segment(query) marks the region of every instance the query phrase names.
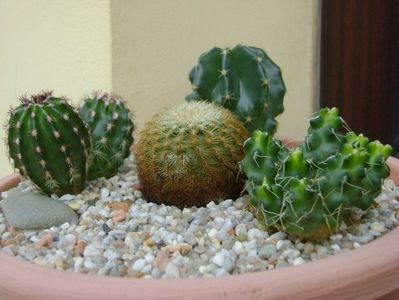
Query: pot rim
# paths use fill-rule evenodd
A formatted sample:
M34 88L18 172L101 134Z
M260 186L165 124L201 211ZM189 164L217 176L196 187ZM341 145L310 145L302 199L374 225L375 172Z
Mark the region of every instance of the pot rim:
M377 239L361 247L316 261L307 263L299 266L212 278L152 279L114 278L114 277L75 273L70 271L61 271L51 268L42 267L0 252L0 299L7 299L128 299L228 299L321 299L374 299L392 293L398 293L399 271L399 226L392 231ZM18 174L12 174L0 180L0 191L4 191L16 185L20 180ZM391 169L391 178L399 186L399 159L390 157L387 162Z

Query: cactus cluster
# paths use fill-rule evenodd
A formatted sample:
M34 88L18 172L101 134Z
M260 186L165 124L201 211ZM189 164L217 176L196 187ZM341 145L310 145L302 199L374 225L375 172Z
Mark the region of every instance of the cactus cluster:
M350 213L353 208L368 209L373 203L374 199L381 191L381 181L389 175L389 169L385 162L392 150L389 145L383 145L378 141L370 141L361 134L357 135L353 132L344 133L344 120L339 116L337 108L324 108L315 117L311 119L308 133L304 141L298 148L288 149L281 142L265 132L255 131L250 139L245 142L244 146L246 155L241 165L248 178L247 185L251 203L259 219L263 221L267 227L285 231L290 234L309 240L320 240L329 236L338 229L343 220L350 218Z
M140 138L136 148L136 157L138 161L139 176L141 181L146 199L156 202L179 207L204 206L209 202L228 197L236 197L243 187L244 181L239 175L239 162L244 156L242 144L248 136L248 132L240 121L228 110L211 103L201 102L186 103L166 110L158 114L148 123L140 134Z
M124 104L122 99L114 94L95 92L90 96L84 98L79 112L81 117L87 125L90 135L92 149L88 169L88 179L92 180L100 177L104 177L108 178L114 176L125 158L129 156L131 146L133 142L133 138L132 134L134 127L129 111Z
M6 126L9 155L15 167L23 177L31 179L44 193L61 195L66 194L77 194L83 190L86 179L95 179L103 176L110 177L115 174L124 159L129 155L132 142L133 123L129 116L129 112L123 104L121 99L105 93L94 93L92 98L86 99L79 114L65 98L54 97L50 91L46 91L30 97L24 96L20 98L21 104L16 108L10 108L10 118Z
M234 112L245 125L249 132L256 130L266 131L272 134L276 131L277 123L275 117L283 112L283 99L286 89L282 78L280 69L269 57L262 49L242 45L238 45L233 48L220 48L216 47L201 55L196 66L191 71L189 75L189 80L191 81L193 92L185 98L189 101L207 101L216 103Z
M87 130L83 122L66 99L53 97L51 92L45 92L29 97L21 97L21 104L16 108L10 111L11 116L8 125L8 144L10 157L14 163L14 167L19 170L22 176L28 177L40 188L46 193L61 195L67 193L78 193L83 189L86 177L86 163L90 141Z

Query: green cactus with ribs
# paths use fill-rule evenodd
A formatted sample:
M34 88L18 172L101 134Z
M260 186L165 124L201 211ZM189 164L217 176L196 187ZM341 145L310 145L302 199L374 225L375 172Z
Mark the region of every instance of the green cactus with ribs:
M20 98L21 104L16 108L10 110L10 117L7 128L8 133L7 137L10 157L22 176L27 177L47 194L55 194L60 195L68 193L75 194L81 192L84 187L86 176L86 162L90 145L89 135L84 123L65 98L54 97L51 92L44 92L30 97L25 96Z
M91 155L88 168L88 179L93 180L102 177L108 178L115 175L122 164L124 159L130 155L130 147L133 142L133 135L134 125L130 116L130 112L121 98L113 94L99 92L95 92L90 96L85 98L80 109L80 115L87 125L89 132L92 146Z
M324 107L315 117L311 119L308 133L303 143L295 149L289 149L268 133L260 131L254 131L251 138L245 142L244 147L246 155L241 165L248 178L247 185L251 204L259 219L264 222L267 227L285 231L290 234L309 240L321 240L335 232L340 226L343 220L349 219L352 208L368 209L373 203L375 198L381 191L382 181L390 174L386 161L392 150L389 145L384 145L377 141L371 141L361 134L357 135L353 132L344 133L345 123L338 113L338 109L334 108L330 109Z
M215 47L209 51L202 54L199 59L197 65L190 71L189 78L192 86L193 92L185 98L189 101L206 101L216 103L234 112L245 125L249 132L256 130L266 131L272 134L276 131L277 123L275 117L283 112L283 99L286 89L282 77L280 69L269 57L262 49L242 45L238 45L233 48L223 48Z

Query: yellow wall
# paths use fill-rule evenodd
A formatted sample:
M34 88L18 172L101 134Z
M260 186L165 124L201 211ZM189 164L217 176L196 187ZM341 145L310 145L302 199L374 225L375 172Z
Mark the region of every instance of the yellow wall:
M0 0L0 121L4 122L8 118L6 113L10 105L18 105L16 98L24 93L36 93L43 89L53 89L56 95L65 94L76 102L86 93L99 88L106 90L111 89L111 42L110 7L109 0ZM1 143L0 150L0 177L8 174L12 170L7 158L5 147ZM5 136L3 131L0 136Z
M316 72L317 0L126 0L0 0L0 120L6 120L6 112L10 104L16 104L16 98L26 92L30 94L47 88L54 89L56 94L66 94L76 102L82 95L95 89L113 90L129 101L129 107L133 109L139 131L150 117L164 107L183 102L186 95L191 91L187 75L200 54L214 46L226 47L241 43L264 48L272 59L281 67L288 91L285 98L285 112L279 119L280 125L278 134L288 136L302 136L306 130L308 117L315 109ZM11 171L3 145L0 145L0 177Z
M224 47L242 43L265 49L269 55L283 70L283 76L288 90L285 99L285 112L279 119L280 125L278 134L288 136L301 136L305 134L308 123L307 118L315 109L316 55L317 23L317 0L311 0L196 0L116 0L111 2L112 20L113 88L131 102L139 129L143 128L143 123L164 107L183 102L186 95L191 91L188 74L200 54L215 46Z

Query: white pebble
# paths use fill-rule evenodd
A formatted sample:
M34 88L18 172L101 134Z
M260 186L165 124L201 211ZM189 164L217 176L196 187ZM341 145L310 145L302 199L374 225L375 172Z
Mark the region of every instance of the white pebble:
M245 250L241 242L240 241L236 241L233 246L233 250L237 255L244 254L245 252Z
M59 198L59 200L66 201L67 201L67 202L72 200L75 199L75 195L68 194L64 194L63 196Z
M301 257L297 257L299 258L294 259L292 263L295 267L296 266L301 265L305 263L305 260Z
M220 267L224 267L223 266L225 260L225 257L223 253L222 252L218 252L212 259L212 262L218 266Z
M292 244L290 240L278 240L277 244L276 242L276 247L278 251L283 251L289 248Z
M208 236L212 238L215 238L218 232L217 229L213 228L208 232Z
M384 232L386 230L385 225L384 227L381 223L377 222L373 222L370 227L371 229L381 233L382 232Z
M84 254L83 252L84 257L88 257L101 256L101 252L96 246L92 245L88 245L85 247Z
M109 196L110 192L107 188L102 188L100 193L101 197L101 199L107 198Z
M287 234L283 232L279 231L273 234L267 239L268 241L271 240L276 240L274 241L282 240L287 238Z
M165 274L169 277L174 278L178 278L180 276L180 272L176 265L173 262L169 262L166 267L165 270Z
M93 269L97 267L95 263L90 259L86 259L84 262L84 267L88 269Z
M265 232L260 230L256 228L252 228L248 230L248 238L251 240L255 239L266 238L267 236Z
M133 265L132 268L134 271L138 272L142 270L145 266L147 263L145 259L139 258L141 259L136 260Z

